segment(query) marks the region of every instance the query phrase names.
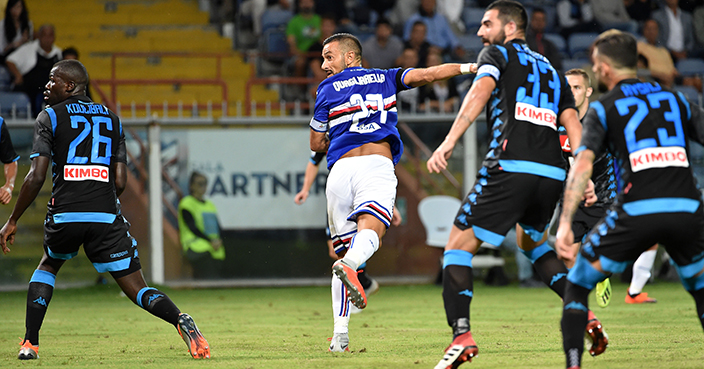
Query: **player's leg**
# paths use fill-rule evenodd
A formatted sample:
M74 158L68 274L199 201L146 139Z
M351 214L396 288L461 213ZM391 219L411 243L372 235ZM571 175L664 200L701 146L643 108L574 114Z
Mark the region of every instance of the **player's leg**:
M190 353L194 358L206 358L211 357L208 344L189 315L183 314L165 293L154 288L148 287L141 272L141 265L137 250L137 241L129 234L129 224L122 216L118 216L112 224L94 224L87 227L84 246L86 254L98 272L109 272L127 297L133 302L151 314L173 325L177 330L187 345Z
M443 298L447 321L453 332L453 341L445 351L443 359L437 364L436 369L445 369L461 363L467 361L478 355L478 349L471 333L470 320L470 307L473 296L473 282L472 259L482 242L476 236L472 227L463 231L453 224L445 250L443 260Z
M26 318L25 322L26 330L21 349L18 358L21 360L34 359L38 359L39 332L46 314L47 309L52 297L55 284L55 279L58 272L65 260L54 259L47 256L45 252L37 268L32 275L29 285L27 296Z
M333 274L331 286L332 298L333 320L334 325L333 336L328 350L332 352L340 352L349 351L349 335L348 328L350 317L350 311L351 305L347 297L347 290L345 286L337 275Z
M651 272L657 253L657 244L652 247L640 255L633 265L633 273L630 286L629 287L625 298L625 302L630 304L653 303L658 301L642 291L643 288L651 276Z

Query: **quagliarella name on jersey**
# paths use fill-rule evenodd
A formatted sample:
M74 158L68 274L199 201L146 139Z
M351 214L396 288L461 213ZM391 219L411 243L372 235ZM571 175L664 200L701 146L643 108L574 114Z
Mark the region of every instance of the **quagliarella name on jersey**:
M344 88L350 87L356 85L364 85L372 83L385 83L385 74L365 74L367 75L353 77L346 80L337 81L333 82L333 86L336 91L339 91Z
M84 105L84 104L73 103L66 105L67 112L70 114L94 114L109 115L108 109L101 105L97 104Z

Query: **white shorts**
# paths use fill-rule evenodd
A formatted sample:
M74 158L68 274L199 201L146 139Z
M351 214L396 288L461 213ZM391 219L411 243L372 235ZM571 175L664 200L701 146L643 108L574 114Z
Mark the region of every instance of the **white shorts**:
M351 240L357 231L357 216L361 213L367 213L373 215L388 227L391 222L396 193L397 181L393 164L391 160L381 155L366 155L339 159L331 169L327 181L326 191L329 229L336 254L348 248Z

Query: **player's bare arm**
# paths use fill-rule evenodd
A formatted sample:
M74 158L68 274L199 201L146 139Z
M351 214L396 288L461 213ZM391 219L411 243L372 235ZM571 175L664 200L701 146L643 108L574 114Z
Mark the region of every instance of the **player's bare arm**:
M308 162L306 167L302 189L296 194L294 198L294 202L298 205L302 204L308 199L310 189L313 183L318 172L318 166L313 164L312 162Z
M427 168L430 173L434 172L439 173L447 167L447 162L458 140L483 110L491 95L496 86L496 81L492 78L486 77L475 81L469 91L464 100L449 132L442 144L437 148L428 161Z
M585 149L577 154L574 164L571 169L566 182L565 189L562 213L560 217L556 243L556 250L559 256L566 260L573 260L576 255L577 249L572 247L574 238L573 233L571 228L574 214L578 207L592 175L593 163L595 156L594 152L588 149Z
M582 125L579 120L578 111L574 109L567 109L560 114L559 119L560 124L564 126L568 136L571 150L578 148L581 142L582 130ZM582 198L585 202L585 206L591 206L598 200L594 190L594 186L593 181L589 180Z
M7 242L13 245L16 231L16 223L25 211L35 199L41 189L46 178L49 162L49 158L44 156L37 156L33 160L29 171L23 182L17 201L10 217L6 223L0 231L0 245L5 255L11 250L7 246Z
M327 152L329 147L330 142L327 137L326 132L317 132L311 129L310 134L310 149L315 152Z
M6 180L5 185L0 188L0 203L4 205L9 203L12 198L12 193L13 189L14 189L18 166L17 161L4 165L4 173Z
M449 63L425 68L417 68L408 71L404 77L403 83L411 87L417 87L437 81L443 80L463 74L472 74L476 73L478 67L476 63L459 64L453 63Z
M118 162L117 161L115 171L115 181L116 195L119 197L122 193L126 187L127 179L127 167L126 163Z

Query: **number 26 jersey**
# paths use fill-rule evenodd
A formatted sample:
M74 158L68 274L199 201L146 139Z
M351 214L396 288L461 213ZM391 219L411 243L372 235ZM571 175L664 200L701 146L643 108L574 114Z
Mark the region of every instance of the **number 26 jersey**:
M117 162L126 162L125 140L120 120L116 115L104 106L93 102L87 96L73 96L64 101L47 108L38 115L34 130L33 148L30 157L44 156L52 159L52 194L48 207L49 213L91 213L98 217L102 214L117 214L115 182L115 167Z

